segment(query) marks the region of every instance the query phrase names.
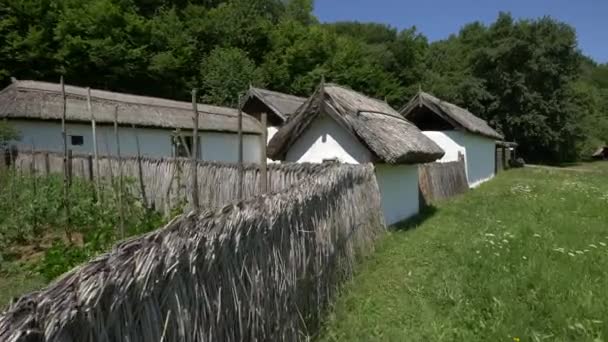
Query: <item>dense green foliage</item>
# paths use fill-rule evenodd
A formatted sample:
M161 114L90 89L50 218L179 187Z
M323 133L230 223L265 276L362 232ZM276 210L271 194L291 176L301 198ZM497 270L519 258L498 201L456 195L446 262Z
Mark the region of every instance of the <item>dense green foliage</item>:
M608 138L608 65L598 65L581 55L573 28L549 18L516 21L508 14L500 14L495 22L488 26L477 23L468 24L458 33L445 40L431 43L414 28L400 31L382 24L349 22L320 24L312 13L313 0L58 0L4 0L0 6L0 84L7 84L10 76L55 81L63 73L68 83L187 100L192 87L201 88L201 99L215 104L234 105L239 93L252 84L299 95L309 95L323 77L387 101L397 108L404 105L420 86L440 97L465 107L492 123L511 140L519 142L524 156L531 160L565 161L579 158Z
M81 179L74 179L69 191L70 219L68 224L63 207L63 181L60 176L38 177L17 174L11 171L1 171L0 176L0 278L9 277L15 273L30 272L48 281L98 254L106 251L119 240L120 235L117 229L119 217L115 190L108 188L102 192L102 202L96 201L94 189L91 184ZM125 191L123 198L125 217L126 236L139 235L161 226L164 220L159 214L143 207L140 201Z
M605 288L608 283L608 233L606 229L608 198L608 163L599 162L565 170L525 168L506 172L492 181L458 198L439 204L419 221L391 233L381 240L374 255L362 262L355 277L338 300L321 340L326 341L606 341L608 337L608 293Z
M19 132L13 127L6 122L4 121L0 121L0 150L1 150L5 149L9 142L14 140L19 139ZM4 156L0 156L0 158L4 158Z

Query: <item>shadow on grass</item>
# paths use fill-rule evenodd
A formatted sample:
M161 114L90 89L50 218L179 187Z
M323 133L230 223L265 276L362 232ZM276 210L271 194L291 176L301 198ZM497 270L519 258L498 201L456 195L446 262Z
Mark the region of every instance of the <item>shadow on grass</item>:
M406 231L415 229L427 220L434 216L438 211L437 207L432 205L428 205L422 209L417 215L405 220L392 225L389 229L395 231Z

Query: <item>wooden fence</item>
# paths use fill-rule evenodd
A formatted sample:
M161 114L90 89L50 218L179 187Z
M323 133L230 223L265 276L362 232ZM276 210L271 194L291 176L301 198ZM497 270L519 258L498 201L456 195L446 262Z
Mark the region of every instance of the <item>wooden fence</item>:
M0 317L0 341L133 341L286 341L307 340L314 332L338 285L351 276L354 262L360 254L371 252L374 240L385 230L379 192L372 165L330 165L318 166L316 175L291 183L290 178L310 172L311 166L295 165L275 165L275 180L283 168L282 182L292 184L281 191L230 204L218 210L209 210L179 217L160 230L119 244L109 252L68 273L45 289L25 296L11 305Z
M144 202L162 212L167 212L180 203L190 204L192 199L191 160L184 158L163 158L159 159L141 158L141 181L137 157L121 158L122 175L133 180L126 184L134 195L141 197L145 194ZM197 181L200 208L217 208L236 200L249 198L262 193L261 170L257 164L245 164L243 168L242 195L239 191L239 168L237 164L198 161ZM318 173L327 168L327 165L309 164L269 164L267 172L269 192L277 192L298 183L304 178ZM99 173L90 155L72 155L68 163L72 177L79 177L93 181L97 174L101 177L101 184L107 186L113 179L117 179L119 172L119 164L115 157L99 157ZM33 171L43 175L63 172L63 154L43 151L20 151L14 161L15 167L23 172Z
M419 178L420 200L421 206L426 206L438 200L446 199L466 192L469 188L466 173L465 158L461 155L458 161L445 163L435 163L423 164L419 166Z

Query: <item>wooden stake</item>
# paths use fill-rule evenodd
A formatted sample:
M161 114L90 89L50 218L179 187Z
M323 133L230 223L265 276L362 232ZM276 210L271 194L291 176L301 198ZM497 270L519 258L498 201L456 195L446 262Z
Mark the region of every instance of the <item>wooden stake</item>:
M95 178L97 197L98 201L102 200L101 199L101 191L99 161L99 155L97 142L96 129L96 121L92 110L91 99L91 90L87 86L87 107L91 120L92 134L93 148L93 152L95 160L95 169L96 171L93 177ZM91 174L93 174L93 170L91 168Z
M70 186L71 187L73 175L73 153L71 149L69 149L68 152L67 162L68 170L68 186Z
M50 174L50 163L49 154L48 152L44 152L43 154L44 164L44 168L45 176L47 176L47 178Z
M125 236L124 225L124 218L122 198L123 190L123 182L122 163L121 158L120 143L118 127L118 106L115 106L114 115L114 128L116 147L119 177L118 201L119 211L119 231L122 240Z
M136 146L137 153L138 173L139 182L141 195L142 197L142 204L143 204L145 208L149 208L147 203L147 199L146 195L145 186L143 178L143 171L141 155L140 146L137 130L136 126L133 123L132 127L134 131Z
M93 157L90 153L87 157L87 164L88 174L88 178L91 183L93 183L94 179L93 168ZM83 171L84 173L84 170Z
M191 153L192 163L191 179L192 185L192 201L193 209L198 212L199 208L199 197L197 164L198 148L198 137L199 115L197 105L197 93L196 89L192 89L192 95L193 117L194 125L192 141L192 155Z
M69 181L68 156L67 143L66 120L66 95L65 90L64 79L61 75L60 82L62 98L62 120L61 122L62 126L63 150L64 154L63 158L64 174L64 195L63 193L65 220L66 218L66 225L65 230L67 238L71 245L72 241L70 223L69 193Z
M239 200L243 200L243 175L244 171L243 166L243 136L242 121L243 115L241 105L241 97L239 94L238 99L238 118L237 122L238 128L237 127L238 137L238 170L237 197Z
M261 161L260 159L261 165L261 191L264 195L268 192L268 188L267 183L268 185L267 172L267 158L266 154L267 142L267 131L266 127L267 123L267 116L266 112L261 114L262 130L262 145L261 143L262 150Z

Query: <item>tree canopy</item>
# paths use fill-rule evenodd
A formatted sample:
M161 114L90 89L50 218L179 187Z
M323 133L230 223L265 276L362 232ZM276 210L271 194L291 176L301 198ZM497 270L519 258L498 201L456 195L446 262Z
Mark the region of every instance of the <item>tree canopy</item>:
M599 64L581 54L573 27L548 17L529 20L515 20L509 13L500 13L493 24L470 23L443 41L431 42L414 27L402 30L379 23L345 22L322 24L313 15L313 0L4 0L0 5L0 84L7 85L12 77L56 82L62 73L68 83L139 94L189 100L189 88L198 87L203 101L220 105L234 105L239 92L245 91L250 84L303 96L310 95L321 79L337 82L400 107L420 88L465 108L487 120L510 140L518 142L524 157L530 160L558 162L576 160L608 140L608 65Z

